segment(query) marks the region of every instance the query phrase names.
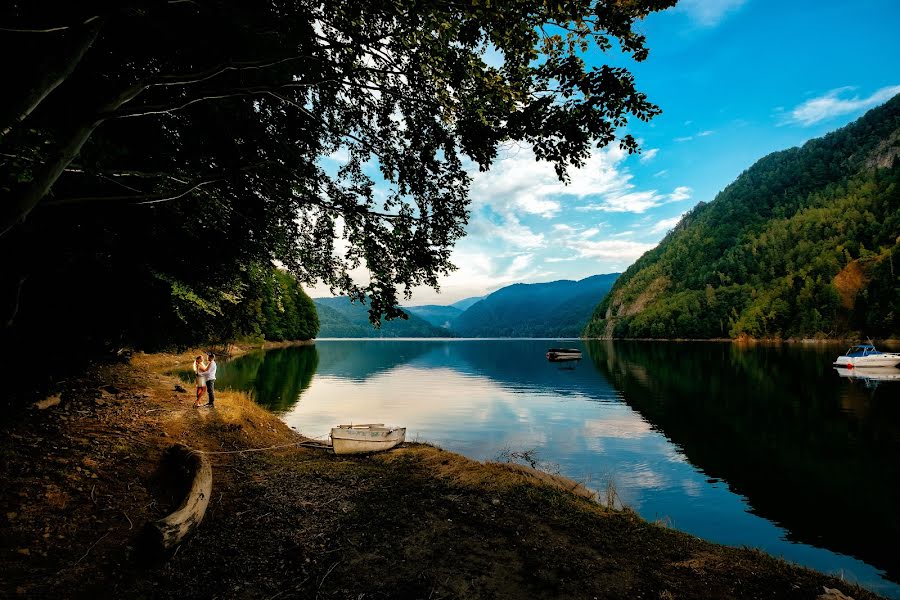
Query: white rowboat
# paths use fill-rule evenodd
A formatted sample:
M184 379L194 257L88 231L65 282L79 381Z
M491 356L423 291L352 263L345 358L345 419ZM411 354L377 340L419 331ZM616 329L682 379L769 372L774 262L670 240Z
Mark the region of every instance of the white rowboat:
M391 449L405 440L406 427L385 427L383 423L373 424L340 425L331 429L332 446L335 454L347 454L376 452Z

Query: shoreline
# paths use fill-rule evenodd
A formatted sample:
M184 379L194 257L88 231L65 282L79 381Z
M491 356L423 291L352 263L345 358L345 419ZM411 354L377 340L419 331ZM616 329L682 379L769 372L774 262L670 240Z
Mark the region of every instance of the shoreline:
M10 595L34 595L183 598L188 597L518 597L818 597L824 586L840 589L858 600L878 597L856 586L752 550L718 545L643 519L630 510L613 510L590 498L585 486L514 464L480 462L427 445L410 443L384 454L342 457L299 446L258 453L243 451L302 442L304 438L242 393L221 390L215 410L191 408L191 394L176 391L180 381L169 372L190 363L192 352L176 354L134 354L130 364L100 364L62 392L60 404L26 410L17 421L3 424L0 504L5 520L0 588ZM167 562L153 566L141 563L134 540L144 523L167 513L176 501L158 469L160 455L175 442L200 450L232 452L212 456L213 486L207 513L197 530ZM233 357L261 348L241 344Z

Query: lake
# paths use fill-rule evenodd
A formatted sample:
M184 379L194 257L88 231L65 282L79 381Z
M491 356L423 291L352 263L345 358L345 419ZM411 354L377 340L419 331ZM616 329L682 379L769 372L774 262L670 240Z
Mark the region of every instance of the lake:
M426 441L482 461L532 449L542 467L584 482L590 488L603 491L612 480L621 500L644 517L712 541L761 548L770 554L851 580L890 597L900 599L900 382L841 376L830 364L843 349L833 346L743 346L725 343L628 342L519 340L319 340L315 345L251 354L220 365L217 386L251 391L259 403L278 413L285 422L310 437L325 438L333 424L379 422L407 426L407 441ZM581 347L585 358L577 363L549 363L544 356L548 346Z

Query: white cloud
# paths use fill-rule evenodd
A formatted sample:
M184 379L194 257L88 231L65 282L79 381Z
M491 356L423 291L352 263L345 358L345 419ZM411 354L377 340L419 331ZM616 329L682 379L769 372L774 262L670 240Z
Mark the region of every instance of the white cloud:
M576 210L584 212L595 211L615 213L628 212L639 214L667 203L680 201L690 198L691 188L684 186L678 186L669 194L662 194L655 190L651 190L606 196L601 203L593 203L577 207Z
M668 196L671 201L680 201L685 200L690 198L692 190L686 186L677 186L671 195Z
M676 142L684 142L689 141L693 139L693 136L684 136L682 137L678 137L674 138L675 143Z
M658 221L648 232L652 234L657 234L664 233L668 231L674 227L681 219L681 215L675 217Z
M831 90L822 96L810 99L791 110L782 124L798 124L802 126L810 126L835 117L852 113L875 106L888 100L900 92L900 84L881 88L865 98L855 95L851 97L846 97L848 93L856 89L852 87L842 87Z
M704 137L712 135L716 132L712 130L705 130L698 133L697 132L697 137Z
M659 152L659 148L654 148L643 152L639 159L642 164L646 163L654 159Z
M657 178L662 177L668 174L668 170L667 169L663 169L654 174L653 177Z
M746 0L680 0L677 6L676 10L687 13L690 18L696 23L705 27L712 27L718 25L725 17L729 13L738 9L744 4Z
M632 176L626 171L617 168L627 155L616 145L601 150L594 149L583 168L570 170L570 183L566 185L559 181L552 164L544 161L536 161L531 148L518 148L496 160L488 172L471 172L473 180L470 195L473 201L473 210L487 205L495 212L502 215L530 214L548 218L554 217L561 209L560 197L573 197L580 198L625 190L633 186L629 182Z
M655 243L649 244L623 240L602 240L598 241L582 240L573 240L570 247L576 250L581 258L594 258L632 262L649 250L655 247Z

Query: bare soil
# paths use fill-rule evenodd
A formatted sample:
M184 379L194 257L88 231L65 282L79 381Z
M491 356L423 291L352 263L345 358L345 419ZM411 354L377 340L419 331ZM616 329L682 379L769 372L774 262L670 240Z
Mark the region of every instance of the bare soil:
M865 590L751 550L720 546L644 520L630 511L611 510L588 498L576 484L513 465L478 462L429 446L414 443L381 455L340 458L320 449L296 446L268 451L213 455L213 491L206 517L195 534L166 561L149 561L139 552L138 539L143 524L170 512L179 500L174 486L158 468L164 449L177 442L205 451L236 451L300 442L301 437L242 393L218 392L216 409L194 409L192 390L176 391L181 382L167 372L191 364L187 355L136 355L129 364L96 364L83 377L63 382L60 403L42 410L32 408L10 415L0 432L0 594L11 597L108 598L487 598L817 598L827 585L858 599L877 597Z

